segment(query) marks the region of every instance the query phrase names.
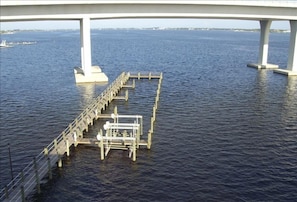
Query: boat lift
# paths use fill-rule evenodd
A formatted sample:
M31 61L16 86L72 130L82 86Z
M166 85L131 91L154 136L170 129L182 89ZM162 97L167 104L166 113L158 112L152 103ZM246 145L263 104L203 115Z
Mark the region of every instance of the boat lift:
M112 123L107 120L103 127L105 131L105 134L100 130L97 136L97 140L99 141L99 144L101 156L101 160L104 160L105 156L107 156L110 150L113 149L128 150L130 158L134 161L136 161L136 151L139 147L140 137L143 133L143 120L141 115L125 115L111 114L111 118L115 121Z

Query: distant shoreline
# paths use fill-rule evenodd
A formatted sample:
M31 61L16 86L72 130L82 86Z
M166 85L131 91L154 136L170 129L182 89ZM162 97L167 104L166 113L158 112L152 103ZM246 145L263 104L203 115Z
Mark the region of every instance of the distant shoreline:
M218 31L226 31L245 32L260 32L260 29L251 29L231 28L185 28L172 28L156 27L152 27L150 28L92 28L92 30L167 30L186 31L207 31L211 30ZM63 31L76 30L80 30L78 29L52 29L48 30L44 29L27 29L29 30L23 29L16 29L12 30L6 30L0 31L0 34L13 34L17 32L28 32L47 31ZM290 31L291 30L283 29L270 29L270 33L289 33Z

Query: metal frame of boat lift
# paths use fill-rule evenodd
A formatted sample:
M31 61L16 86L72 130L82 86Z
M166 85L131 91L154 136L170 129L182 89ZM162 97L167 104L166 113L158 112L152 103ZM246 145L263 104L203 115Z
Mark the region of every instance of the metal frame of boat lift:
M107 120L103 127L106 132L104 134L101 129L97 135L97 139L99 142L100 151L101 155L101 160L103 160L108 154L111 149L129 150L129 157L134 161L136 161L136 149L139 148L140 142L140 136L143 135L143 120L141 115L126 115L112 114L111 116L115 122L111 123ZM120 120L126 119L126 122L119 123L119 119Z

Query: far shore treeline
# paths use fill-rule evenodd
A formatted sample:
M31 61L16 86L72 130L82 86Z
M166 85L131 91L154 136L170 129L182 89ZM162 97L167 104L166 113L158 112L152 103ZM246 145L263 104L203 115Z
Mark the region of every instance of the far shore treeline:
M246 32L260 32L260 29L252 29L232 28L192 28L194 27L186 28L172 28L156 27L153 27L149 28L92 28L92 30L178 30L176 31L182 30L186 30L193 31L198 30L196 31L203 30L209 30L228 31L236 31L241 32L239 31ZM16 29L12 30L0 30L0 34L12 34L18 32L22 32L27 31L25 32L32 31L30 32L43 31L53 31L53 30L33 29L24 30L20 29ZM270 29L270 32L273 33L286 33L290 32L290 30L284 29ZM55 29L58 30L66 30L64 31L71 30L79 30L77 29Z

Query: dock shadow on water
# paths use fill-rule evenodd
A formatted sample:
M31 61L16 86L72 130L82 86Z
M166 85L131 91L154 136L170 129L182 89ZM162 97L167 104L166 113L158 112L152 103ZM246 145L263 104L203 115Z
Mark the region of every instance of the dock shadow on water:
M107 158L103 161L100 160L100 155L99 148L88 146L78 146L72 153L71 157L64 161L64 167L59 169L57 167L54 172L54 179L41 186L41 194L35 194L30 197L32 201L68 201L70 198L75 201L91 201L118 200L131 200L135 194L141 191L140 187L144 185L139 185L140 176L144 175L142 168L144 166L149 166L150 158L151 158L148 151L140 151L139 157L136 162L132 162L128 156L126 151L112 151ZM120 194L125 192L125 195ZM48 194L50 193L57 193L55 194Z

